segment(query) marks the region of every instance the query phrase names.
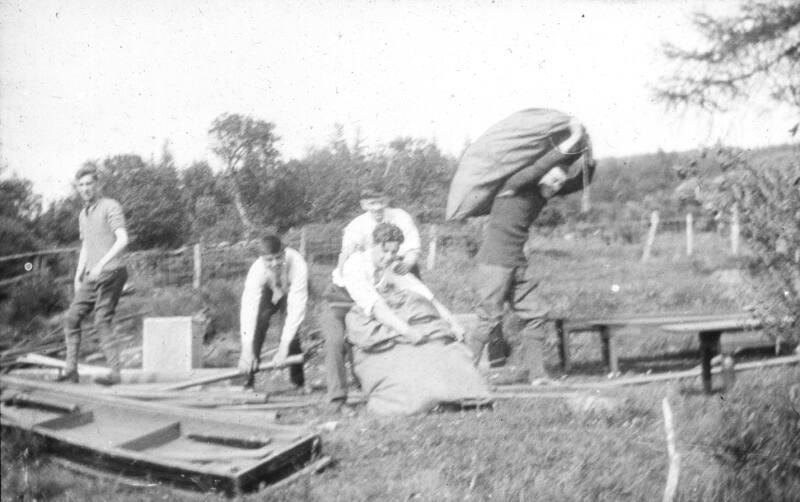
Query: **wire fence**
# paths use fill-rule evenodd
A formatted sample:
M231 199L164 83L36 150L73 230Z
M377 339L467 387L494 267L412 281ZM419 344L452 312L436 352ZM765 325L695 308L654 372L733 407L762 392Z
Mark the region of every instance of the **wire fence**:
M194 244L171 250L148 250L125 253L125 262L131 275L148 279L153 286L183 285L190 284L199 289L205 281L244 276L252 262L259 254L259 241L244 241L239 243ZM693 253L693 234L698 231L719 231L723 226L719 224L698 226L691 214L683 218L660 219L655 211L648 219L615 221L612 225L586 222L572 222L552 228L537 228L536 232L542 234L548 233L571 239L598 237L608 242L617 241L629 243L644 242L643 262L647 257L654 235L661 232L685 233L686 238L686 254ZM46 273L57 282L71 282L77 264L79 248L58 248L22 253L0 257L0 288L9 288ZM422 253L424 264L429 270L436 266L437 258L453 248L474 255L481 242L486 222L479 219L464 223L427 224L421 227ZM283 238L285 244L301 252L310 263L335 264L341 245L341 224L312 224L287 232ZM725 231L731 234L732 251L736 254L738 243L738 223L735 214Z

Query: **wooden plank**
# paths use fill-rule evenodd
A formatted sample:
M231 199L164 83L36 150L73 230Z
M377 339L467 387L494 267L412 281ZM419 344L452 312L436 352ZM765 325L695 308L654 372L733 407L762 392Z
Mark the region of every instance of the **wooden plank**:
M577 389L597 389L611 388L630 385L638 385L672 380L701 377L701 372L697 368L685 371L671 372L614 379L608 381L593 383L578 383L570 384L568 388ZM774 358L764 361L737 364L735 368L735 372L740 372L785 365L791 365L800 363L800 355L794 355ZM711 368L711 375L720 374L721 368Z
M274 430L284 429L295 433L302 427L267 422L262 418L243 416L215 410L201 410L171 406L162 402L137 401L94 392L81 385L68 385L57 383L35 381L6 375L2 375L0 379L2 386L8 388L12 387L22 389L41 390L63 396L68 400L72 395L76 401L86 397L94 402L104 403L136 411L145 410L171 417L204 422L215 422L223 426L233 423L238 425L264 427Z
M239 448L243 448L256 449L261 448L272 442L272 438L268 436L243 438L234 436L224 436L217 434L198 434L187 434L187 438L194 441L210 443Z
M719 332L746 331L760 329L762 326L762 322L754 318L743 318L741 319L726 319L690 322L684 322L673 324L668 324L661 326L662 330L679 333Z
M190 387L228 380L238 377L245 376L237 369L216 376L196 379L178 384L166 386L162 390L168 391L185 389ZM271 363L263 363L258 367L257 371L266 371L276 369L285 368L293 365L302 364L304 360L304 355L300 354L287 357L284 363L280 365L275 365Z
M31 427L31 420L19 422L14 426L28 429L47 440L53 454L60 455L114 471L144 476L202 490L220 490L232 495L258 487L259 483L279 480L289 470L301 467L319 453L320 445L319 436L301 427L265 423L263 419L253 420L253 426L243 425L242 414L210 412L195 414L179 408L166 408L162 406L116 398L95 395L79 397L87 407L92 407L98 415L102 409L102 433L100 437L90 429L79 428L81 434L63 434L40 427ZM204 435L204 431L224 430L226 434L241 434L245 438L265 433L277 440L271 450L245 452L240 456L230 447L220 447L225 457L215 453L213 444L206 445L181 437L176 441L188 447L172 448L178 445L168 444L141 452L125 450L109 446L108 439L113 438L116 431L122 432L142 423L138 416L147 415L147 424L162 419L180 420L183 429ZM49 397L54 394L73 395L77 386L69 386L26 382L9 377L0 377L0 383L4 388L29 390ZM187 452L187 459L176 459L156 455L171 450ZM131 416L131 423L123 424L119 417ZM147 432L147 427L134 427L135 430ZM142 434L126 434L134 439Z
M32 396L25 393L14 393L3 397L0 401L8 404L12 406L19 406L34 407L66 413L73 413L79 411L79 405L72 403L66 403L60 400L54 400L45 398L38 396Z
M64 369L67 363L63 360L42 355L35 353L29 353L15 359L17 362L22 363L50 367ZM95 375L105 375L109 373L109 368L99 366L83 364L78 364L78 372L81 373Z
M181 436L181 426L180 422L174 422L141 436L128 441L122 444L116 446L120 448L129 450L140 451L167 443L173 441Z
M57 430L72 429L86 425L94 421L94 415L92 411L80 413L72 413L37 423L35 427L41 427L52 430Z
M564 319L565 325L569 331L580 331L582 327L586 330L595 330L602 326L611 327L620 327L632 325L652 326L656 325L681 324L692 322L724 320L734 320L751 319L751 314L741 312L739 313L704 314L668 314L662 313L627 315L601 317Z

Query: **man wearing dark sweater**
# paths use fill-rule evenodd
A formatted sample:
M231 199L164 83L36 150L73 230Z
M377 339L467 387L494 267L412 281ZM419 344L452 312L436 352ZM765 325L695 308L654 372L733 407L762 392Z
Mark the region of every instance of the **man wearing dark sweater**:
M535 263L528 263L524 250L530 227L552 196L564 196L583 189L584 181L590 182L596 166L591 156L588 138L582 125L574 119L570 124L568 137L554 146L533 164L522 169L506 180L492 203L486 235L477 255L478 262L476 284L480 300L476 309L479 320L478 326L470 338L469 343L477 364L485 345L489 342L489 361L492 366L503 365L507 355L502 330L503 309L506 302L523 322L520 360L529 371L533 383L548 382L543 360L544 324L549 308L538 293L538 271ZM580 172L567 178L569 167L586 152L586 173Z

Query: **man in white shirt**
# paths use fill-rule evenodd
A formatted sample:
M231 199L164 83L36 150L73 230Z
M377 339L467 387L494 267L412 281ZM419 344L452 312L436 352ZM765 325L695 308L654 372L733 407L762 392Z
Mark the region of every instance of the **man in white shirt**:
M338 262L337 268L334 272L334 282L341 285L341 281L337 281L337 275L350 255L357 251L364 251L373 245L372 234L377 225L384 222L395 225L402 231L404 239L397 253L400 259L395 265L395 271L401 275L410 272L419 278L420 235L412 216L407 212L399 208L388 207L388 197L384 191L378 187L365 188L361 193L360 205L365 212L355 218L343 229L342 247Z
M279 313L286 314L278 348L272 362L277 365L282 364L288 356L301 353L300 339L297 335L298 329L305 317L308 295L308 272L307 265L301 254L292 248L284 248L280 239L272 234L262 238L263 253L251 266L246 278L241 301L240 322L242 349L238 367L241 373L249 375L245 387L252 387L256 370L259 366L261 349L272 315ZM302 365L291 365L290 370L290 378L293 384L300 386L304 385L304 377Z
M347 351L345 339L345 317L353 304L353 299L345 288L343 277L343 268L349 257L355 253L365 251L373 246L373 232L380 223L390 223L400 229L404 238L395 252L393 260L394 271L401 275L409 273L419 277L418 259L420 252L420 241L419 232L412 217L403 209L388 207L388 197L381 188L371 187L362 191L360 202L362 208L365 212L354 219L346 226L343 232L342 247L337 266L332 273L332 282L323 294L327 304L320 316L320 325L326 341L326 375L328 398L338 408L346 399L346 371L345 362Z

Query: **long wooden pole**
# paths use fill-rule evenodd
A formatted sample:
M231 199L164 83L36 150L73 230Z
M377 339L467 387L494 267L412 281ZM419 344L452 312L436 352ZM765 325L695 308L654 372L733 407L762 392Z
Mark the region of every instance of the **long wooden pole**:
M235 378L244 375L238 369L218 375L191 380L177 384L167 386L161 389L165 391L179 390L195 386L208 384ZM284 363L280 365L275 365L271 363L263 363L257 368L256 372L277 369L303 363L304 359L304 354L295 355L287 357Z

